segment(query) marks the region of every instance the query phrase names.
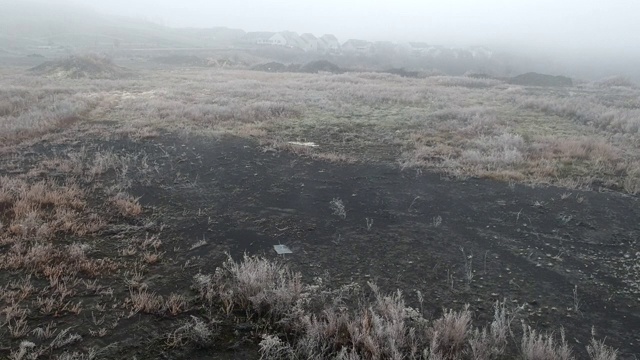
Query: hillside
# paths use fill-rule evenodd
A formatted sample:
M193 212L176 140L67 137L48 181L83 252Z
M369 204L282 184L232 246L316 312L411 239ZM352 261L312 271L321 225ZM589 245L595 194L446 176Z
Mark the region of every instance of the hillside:
M224 28L202 29L175 29L141 20L109 15L102 15L89 8L78 6L55 4L48 4L31 1L17 3L4 1L0 1L3 10L0 14L0 48L8 52L18 53L31 50L47 50L64 48L71 50L116 48L121 47L134 48L139 47L143 48L156 47L164 48L211 47L228 45L231 40L244 34L242 30L232 30Z

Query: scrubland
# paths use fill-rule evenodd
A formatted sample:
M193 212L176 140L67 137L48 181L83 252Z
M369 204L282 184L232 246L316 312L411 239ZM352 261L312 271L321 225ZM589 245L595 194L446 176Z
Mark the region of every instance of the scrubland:
M595 338L573 351L565 339L573 329L544 332L530 327L520 308L500 298L492 304L493 317L480 324L468 307L443 303L441 314L430 318L421 308L425 293L410 307L401 291L383 291L373 282L333 287L319 279L307 279L278 260L249 255L238 261L226 257L207 271L177 261L184 244L165 245L162 220L136 196L144 186L176 187L172 184L160 184L163 157L153 157L145 147L131 149L122 142L139 144L171 134L179 139L237 137L249 139L265 154L284 152L331 164L392 165L407 173L435 172L453 181L480 178L537 187L558 186L569 192L576 190L604 191L631 198L640 193L640 90L629 83L609 80L563 88L516 87L497 80L437 76L418 79L378 73L296 74L210 69L140 70L129 79L63 79L34 75L23 69L3 69L0 74L0 275L0 356L15 359L42 358L83 359L124 356L117 347L136 347L120 333L137 329L131 318L152 327L154 319L167 319L153 339L141 338L168 351L189 347L207 352L228 338L234 323L252 323L250 337L264 359L570 359L585 353L593 359L616 359L616 351ZM188 277L189 289L173 290L173 286L151 288L154 270L175 265ZM176 147L160 149L176 164L187 161ZM198 187L196 179L184 184L184 189ZM318 147L303 146L291 142L314 142ZM204 240L191 246L190 251L208 244ZM579 300L572 304L577 314Z
M456 177L478 176L518 182L554 184L570 187L607 188L634 194L639 191L640 167L639 143L640 129L640 90L629 84L615 86L616 82L586 83L569 88L529 88L505 84L497 80L439 76L417 79L374 73L350 73L338 75L274 74L236 70L231 71L199 69L148 73L131 80L53 80L32 76L17 75L5 77L0 111L5 142L20 139L30 132L41 133L82 117L102 121L116 121L118 130L141 134L158 129L217 134L227 133L256 138L266 146L283 147L289 141L304 139L323 145L315 152L339 158L367 161L393 161L408 169L434 169Z

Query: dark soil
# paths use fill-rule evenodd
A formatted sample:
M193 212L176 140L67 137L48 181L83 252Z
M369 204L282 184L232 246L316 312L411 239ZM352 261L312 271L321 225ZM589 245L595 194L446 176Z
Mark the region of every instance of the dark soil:
M469 302L480 326L491 318L493 301L504 298L523 309L521 314L526 322L541 331L558 331L562 326L580 358L594 328L599 339L620 350L620 359L632 359L640 353L640 209L637 198L611 192L582 192L550 187L509 186L504 183L478 179L457 182L433 173L418 173L383 164L332 164L281 152L266 152L253 142L234 138L185 140L169 136L141 143L122 140L108 143L87 140L72 146L113 147L129 154L145 153L155 170L153 178L135 182L132 192L146 208L145 218L165 227L161 234L166 258L146 276L151 289L160 293L181 290L187 293L195 273L213 273L229 252L237 260L245 253L277 258L272 245L286 244L294 253L280 258L302 274L307 283L319 275L335 287L341 284L375 282L385 291L403 290L409 304L417 307L416 289L425 297L424 310L428 318L440 316L443 307L459 309ZM112 358L257 358L257 334L246 324L233 324L220 315L219 342L211 349L165 349L161 335L175 327L177 321L148 314L122 320L115 333L99 340L104 344L119 342L105 356ZM346 220L333 215L329 204L335 197L343 200L347 213ZM575 285L580 306L578 313L573 309ZM465 262L472 265L473 279L465 275ZM192 249L192 245L203 238L208 244ZM40 145L39 152L51 151L46 145ZM187 320L196 310L179 319ZM369 230L366 221L373 221Z
M265 154L255 144L232 139L217 142L195 141L172 145L174 154L182 153L184 161L172 169L166 168L164 183L171 183L178 175L184 179L173 186L140 188L141 203L156 208L178 243L209 239L208 245L177 257L199 257L204 272L213 272L227 250L236 259L244 253L275 256L273 245L286 243L295 253L285 259L309 281L314 277L328 275L334 284L374 281L388 291L402 288L410 302L415 302L415 290L420 290L428 301L424 309L436 317L443 306L457 308L469 302L480 318L490 318L492 301L504 298L525 307L527 322L540 330L556 331L562 326L567 329L571 342L587 343L594 325L599 337L621 350L623 359L640 352L639 260L640 214L638 199L615 193L575 192L563 200L566 189L518 186L512 189L506 184L486 180L452 181L430 173L403 172L392 166L370 164L341 165L319 162L282 153ZM346 220L333 215L329 205L333 198L343 199L347 210ZM473 256L474 277L468 285L464 275L464 260L461 247L467 256ZM576 284L581 305L578 314L573 309L573 291ZM366 218L374 220L371 229L366 229ZM166 142L153 145L166 148Z

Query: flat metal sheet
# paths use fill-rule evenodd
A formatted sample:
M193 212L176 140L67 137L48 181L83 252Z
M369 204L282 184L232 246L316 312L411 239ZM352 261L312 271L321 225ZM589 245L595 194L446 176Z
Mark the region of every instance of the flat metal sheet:
M285 245L274 245L274 250L279 254L289 254L294 253Z

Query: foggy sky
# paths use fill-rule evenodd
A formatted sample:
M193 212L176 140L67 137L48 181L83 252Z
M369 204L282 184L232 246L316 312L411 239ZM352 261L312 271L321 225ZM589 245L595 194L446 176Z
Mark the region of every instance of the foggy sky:
M203 27L224 26L252 31L272 31L291 30L299 33L310 32L316 34L333 33L343 41L352 38L371 40L416 41L455 46L483 45L488 46L525 45L530 49L544 49L551 51L593 52L640 51L640 1L634 0L415 0L378 1L374 0L280 0L67 0L92 7L100 11L146 19L176 27Z

